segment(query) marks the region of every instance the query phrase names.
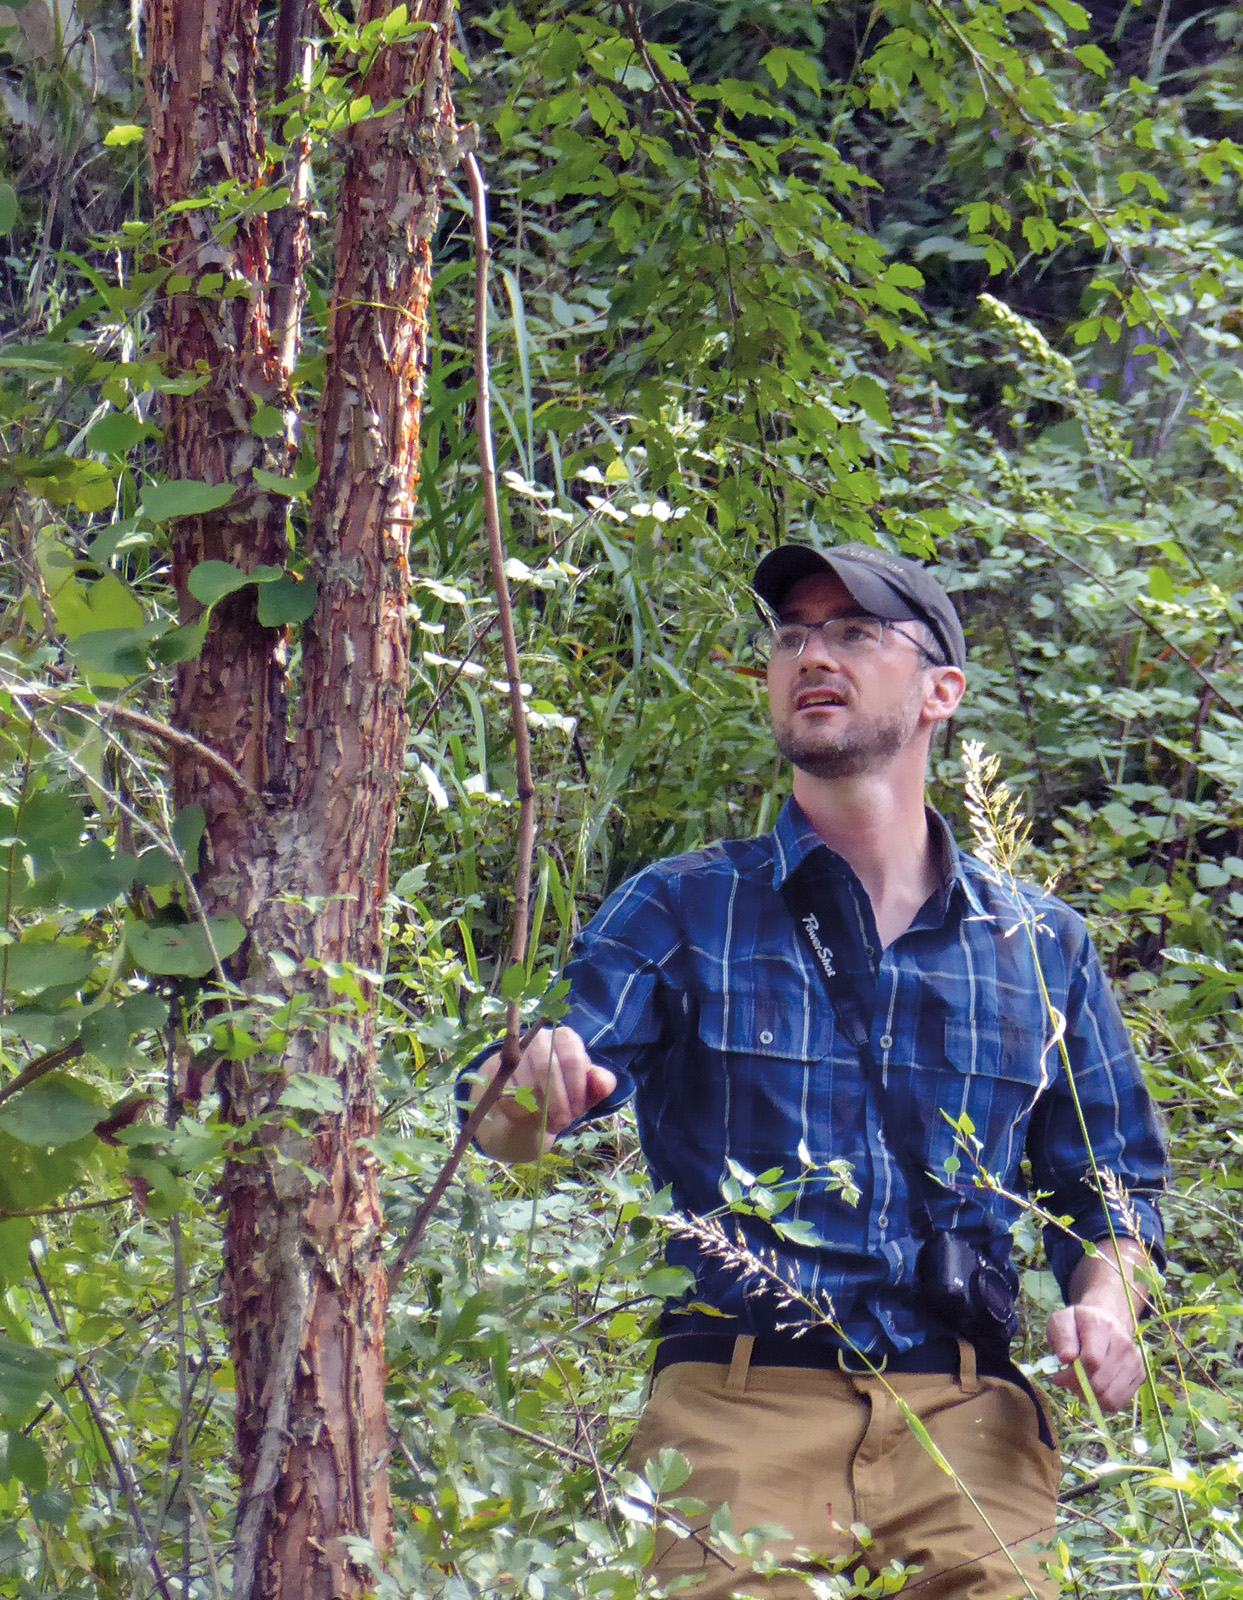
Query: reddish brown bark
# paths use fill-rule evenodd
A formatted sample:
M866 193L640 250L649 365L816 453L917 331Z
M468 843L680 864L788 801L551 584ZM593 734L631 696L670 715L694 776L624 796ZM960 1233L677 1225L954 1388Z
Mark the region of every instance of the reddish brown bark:
M185 586L191 569L205 559L228 561L245 570L287 560L286 500L257 487L251 474L256 466L282 474L290 469L289 429L264 439L250 425L261 405L288 413L291 401L268 325L268 237L264 214L237 217L234 208L256 190L266 173L256 99L258 6L255 0L150 0L146 10L153 195L166 238L162 254L176 276L160 307L162 349L171 371L207 379L197 393L164 397L167 476L234 486L234 499L220 512L178 520L172 542L173 572L183 620L194 621L202 611ZM257 626L255 590L248 588L220 603L201 655L178 671L173 720L225 755L257 792L283 790L286 756L284 646L279 632ZM209 815L208 847L214 854L211 894L232 902L251 852L251 819L237 814L237 794L219 778L183 763L175 773L178 805L202 804ZM166 215L167 207L229 185L218 205Z
M327 367L318 438L320 477L311 512L307 554L321 594L317 614L302 630L302 688L287 753L279 637L260 626L249 602L222 607L201 659L180 675L177 725L227 756L262 796L247 807L186 761L177 775L178 798L207 806L209 851L200 886L210 907L235 911L249 928L247 987L257 994L302 992L311 1010L279 1062L229 1066L221 1073L227 1112L240 1125L262 1128L226 1170L226 1303L236 1371L241 1489L234 1566L234 1596L297 1600L350 1600L371 1586L344 1543L354 1535L385 1551L390 1535L383 1339L386 1295L377 1171L364 1143L377 1127L372 977L381 960L381 918L407 731L407 532L417 480L420 396L426 359L431 240L438 217L441 180L457 154L448 82L451 0L418 0L409 16L431 26L379 51L354 93L391 112L353 125L345 136ZM198 560L283 561L283 527L247 477L260 448L246 427L248 395L280 392L282 365L267 326L267 235L250 224L225 245L181 221L172 245L204 270L214 248L255 291L237 303L187 297L166 312L163 348L175 367L211 362L210 385L169 409L168 476L240 482L243 492L223 515L174 524L175 571L180 587ZM154 162L161 202L227 173L250 183L263 169L254 99L256 0L148 0ZM277 1104L292 1075L332 1079L340 1105L297 1129ZM326 967L353 973L362 1004L334 992ZM280 981L265 960L270 950L294 957L296 976ZM361 25L392 10L387 0L364 0Z

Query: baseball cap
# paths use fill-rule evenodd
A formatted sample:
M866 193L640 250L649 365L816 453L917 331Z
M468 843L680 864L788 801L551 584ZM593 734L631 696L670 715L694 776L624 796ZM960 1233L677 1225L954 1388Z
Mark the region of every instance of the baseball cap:
M778 615L788 592L798 581L814 573L828 572L836 576L865 611L891 621L913 620L923 623L932 631L948 662L962 669L966 663L966 648L962 627L950 597L930 571L913 560L870 546L851 542L824 553L807 546L783 545L765 555L758 565L752 585L755 593L773 615Z

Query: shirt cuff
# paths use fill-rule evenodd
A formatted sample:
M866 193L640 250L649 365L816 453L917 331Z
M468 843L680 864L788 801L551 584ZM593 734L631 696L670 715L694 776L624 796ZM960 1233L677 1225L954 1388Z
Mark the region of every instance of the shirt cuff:
M475 1054L458 1074L454 1084L454 1101L460 1127L464 1125L472 1109L471 1096L476 1086L474 1076L484 1060L501 1050L503 1039L489 1044Z
M1073 1235L1060 1226L1049 1224L1044 1229L1045 1251L1065 1303L1070 1304L1070 1279L1085 1253L1083 1240L1099 1244L1115 1238L1120 1241L1137 1237L1147 1250L1157 1271L1163 1271L1166 1259L1164 1226L1156 1203L1146 1198L1131 1193L1128 1198L1133 1215L1129 1220L1119 1211L1098 1202L1088 1213L1072 1219ZM1151 1314L1152 1306L1148 1303L1144 1315Z
M505 1040L501 1039L489 1044L475 1054L459 1073L454 1084L454 1101L460 1127L464 1125L472 1109L471 1096L475 1086L474 1075L484 1061L501 1050ZM613 1092L559 1134L560 1138L577 1131L585 1125L619 1110L635 1093L635 1082L631 1075L623 1069L609 1067L617 1079L617 1084Z

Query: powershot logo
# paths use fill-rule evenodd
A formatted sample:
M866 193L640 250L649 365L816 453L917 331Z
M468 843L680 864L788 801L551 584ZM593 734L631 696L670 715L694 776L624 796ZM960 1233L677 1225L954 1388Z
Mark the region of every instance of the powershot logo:
M814 913L809 913L802 919L808 938L828 978L836 976L832 960L832 954L828 947L823 944L818 936L819 922Z

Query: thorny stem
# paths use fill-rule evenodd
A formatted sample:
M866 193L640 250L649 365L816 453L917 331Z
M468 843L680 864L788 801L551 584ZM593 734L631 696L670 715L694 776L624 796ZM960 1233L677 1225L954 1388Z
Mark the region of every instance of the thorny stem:
M514 896L514 921L510 955L514 967L526 962L529 925L529 901L536 832L535 789L521 676L521 666L507 581L492 432L487 328L489 249L485 184L475 156L470 152L463 158L471 196L475 255L475 356L477 391L475 417L491 573L503 643L514 731L517 784L520 809ZM464 1123L449 1158L417 1211L389 1273L389 1294L393 1294L418 1247L433 1212L449 1186L478 1127L516 1070L522 1053L539 1026L522 1035L519 1003L511 1000L507 1009L507 1025L499 1069Z

